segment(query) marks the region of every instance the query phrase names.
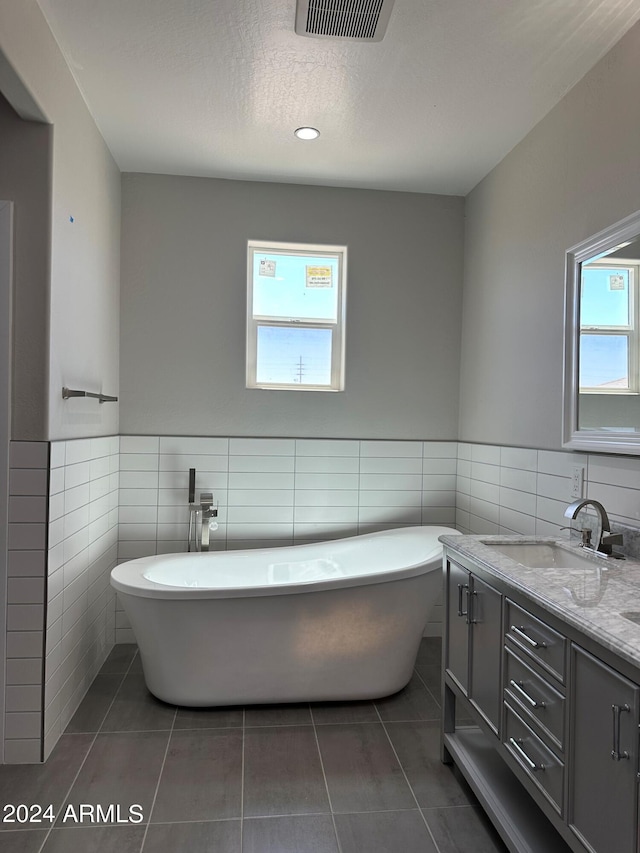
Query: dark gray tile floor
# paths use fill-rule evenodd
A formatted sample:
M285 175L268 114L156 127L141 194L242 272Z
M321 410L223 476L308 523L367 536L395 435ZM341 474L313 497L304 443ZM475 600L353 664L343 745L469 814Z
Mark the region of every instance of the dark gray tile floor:
M439 762L439 727L440 641L423 639L412 680L402 692L374 702L328 703L208 709L175 708L153 698L146 690L136 646L116 646L45 765L0 766L0 804L51 805L56 823L0 824L0 849L5 853L178 853L477 853L505 853L505 849L458 772ZM133 816L142 815L140 823L125 823L134 805Z

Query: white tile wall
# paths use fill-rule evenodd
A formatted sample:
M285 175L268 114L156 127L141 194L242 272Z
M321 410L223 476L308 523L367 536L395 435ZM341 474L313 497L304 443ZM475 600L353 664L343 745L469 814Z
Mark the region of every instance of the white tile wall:
M571 494L571 476L573 467L580 466L585 470L583 496L601 501L605 505L611 521L630 526L640 526L640 458L550 451L525 448L501 447L460 443L458 449L456 524L461 531L476 534L492 533L550 535L569 536L568 531L560 529L570 524L563 513L574 499Z
M290 544L390 526L426 523L453 524L455 515L456 443L448 442L382 441L339 440L148 437L122 436L121 447L119 559L185 548L188 528L187 493L189 467L197 468L196 493L212 490L220 508L214 546L222 549L233 543L276 540Z
M10 442L9 535L7 594L6 699L4 713L4 760L8 763L39 762L42 757L43 699L42 669L45 635L46 548L47 542L47 490L49 459L49 445L45 442L15 442Z
M47 634L45 666L43 736L44 757L48 756L115 642L115 596L109 583L110 570L117 564L118 536L119 445L118 436L55 442L51 444L51 468L50 472L47 579ZM128 445L138 448L144 444L141 438Z

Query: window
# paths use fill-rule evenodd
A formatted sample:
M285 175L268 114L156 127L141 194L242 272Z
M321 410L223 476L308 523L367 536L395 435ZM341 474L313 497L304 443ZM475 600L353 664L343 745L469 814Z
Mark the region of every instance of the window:
M247 388L341 391L344 387L344 347L347 247L335 246L248 241L247 340Z
M600 261L583 264L581 277L579 374L580 393L617 394L632 394L639 392L638 311L637 287L639 266L637 261L620 260L607 258Z

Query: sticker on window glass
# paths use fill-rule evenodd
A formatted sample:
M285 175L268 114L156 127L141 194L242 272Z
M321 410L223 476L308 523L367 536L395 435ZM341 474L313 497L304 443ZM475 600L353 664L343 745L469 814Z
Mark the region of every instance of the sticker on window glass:
M312 266L306 265L306 288L332 288L332 268L329 266Z
M267 259L261 259L259 263L259 275L262 276L275 277L276 271L276 261Z
M610 291L619 291L625 289L625 277L622 275L614 274L609 276L609 287Z

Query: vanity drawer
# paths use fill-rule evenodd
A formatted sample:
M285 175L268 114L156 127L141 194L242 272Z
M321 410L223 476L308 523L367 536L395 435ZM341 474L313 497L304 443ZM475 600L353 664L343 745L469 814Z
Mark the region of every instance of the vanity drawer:
M504 744L524 773L543 793L561 816L563 811L564 764L543 742L515 712L505 701L505 725Z
M546 624L512 602L507 599L506 608L506 638L533 658L545 669L563 683L565 682L566 653L567 639Z
M531 669L514 651L505 646L504 685L506 699L518 708L520 713L529 718L535 727L539 726L546 737L551 739L560 750L564 749L564 720L565 698L543 678Z

